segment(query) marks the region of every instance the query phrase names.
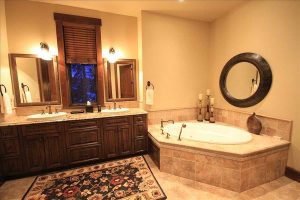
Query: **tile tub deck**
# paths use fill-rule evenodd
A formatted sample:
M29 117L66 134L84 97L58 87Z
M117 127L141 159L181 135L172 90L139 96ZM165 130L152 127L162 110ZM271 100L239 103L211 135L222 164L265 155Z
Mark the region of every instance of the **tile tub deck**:
M178 141L177 138L171 137L168 139L161 133L159 125L149 125L149 138L159 147L160 161L160 170L167 173L200 182L223 188L237 192L241 192L271 181L283 176L285 171L288 155L289 142L284 140L277 139L269 136L253 135L253 139L250 143L235 145L222 145L199 142L187 140Z

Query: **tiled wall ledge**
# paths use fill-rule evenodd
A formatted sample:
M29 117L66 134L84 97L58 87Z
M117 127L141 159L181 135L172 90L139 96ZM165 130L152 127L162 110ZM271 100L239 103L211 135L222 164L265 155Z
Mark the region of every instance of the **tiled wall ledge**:
M161 119L168 120L173 119L171 120L179 121L196 120L197 112L197 108L186 108L182 109L177 109L154 111L149 111L148 114L149 125L161 123L160 122ZM261 134L265 134L271 136L278 136L285 140L290 141L291 139L292 121L280 119L277 119L265 116L257 115L261 119L263 127ZM247 129L247 118L253 113L249 113L234 111L227 110L219 108L214 108L215 112L214 114L216 122L221 122L229 124L245 129Z
M291 139L292 125L292 121L280 119L277 119L265 116L257 115L257 117L261 120L262 124L262 129L261 134L265 134L271 136L276 136L280 137L285 140L290 141ZM225 110L226 109L215 108L215 117L216 121L222 122L236 126L245 129L247 129L247 118L253 113L247 113L235 111Z
M223 158L212 154L210 155L203 154L202 152L188 152L184 150L178 150L174 148L168 148L160 146L160 170L164 172L196 181L220 187L237 192L241 192L252 188L262 184L276 179L284 175L287 160L288 152L287 148L283 148L275 151L271 151L268 153L261 154L254 157L250 157L246 160L235 160L228 158Z
M185 108L181 109L176 109L166 110L152 111L148 111L148 121L149 125L156 124L160 123L161 119L165 120L184 121L191 120L195 120L197 115L197 108Z

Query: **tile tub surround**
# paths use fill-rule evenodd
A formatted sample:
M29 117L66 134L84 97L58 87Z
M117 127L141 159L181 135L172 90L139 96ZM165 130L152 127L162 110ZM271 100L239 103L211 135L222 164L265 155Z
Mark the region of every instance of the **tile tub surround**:
M269 136L263 136L253 135L253 140L247 144L233 145L219 145L185 140L179 141L175 138L166 139L166 136L160 134L159 125L151 125L149 128L150 137L156 145L160 147L160 170L164 172L185 178L195 181L204 183L234 191L241 192L271 181L276 179L284 175L287 162L289 141L274 139Z
M134 115L147 114L147 112L142 109L136 108L130 108L129 110L125 112L109 113L100 113L96 112L92 113L70 114L68 114L65 116L58 119L50 119L52 118L45 120L28 120L26 116L14 116L16 115L7 116L1 121L0 122L0 127L3 126L21 125L30 124L46 123L53 122L70 121L77 120L90 119L105 118L112 117L125 116Z
M181 109L176 109L153 111L148 111L149 125L155 124L159 124L161 119L166 120L184 121L191 120L196 120L197 114L197 108L185 108ZM272 136L278 136L285 140L290 141L291 139L292 121L288 120L278 119L260 115L258 114L259 119L261 119L263 128L261 134ZM220 108L214 108L214 114L216 122L222 122L236 126L247 130L247 118L253 113L248 113L236 111L227 110ZM205 108L202 108L203 113Z
M152 111L148 111L148 121L149 125L153 124L157 124L160 123L161 119L166 120L183 121L192 120L196 120L197 112L197 108L185 108L183 109L176 109L166 110Z
M292 121L288 120L278 119L273 118L264 116L257 114L257 117L261 120L262 124L262 129L261 134L263 134L271 136L276 136L280 137L285 140L290 141L291 139L292 125ZM214 114L216 121L221 122L222 122L236 126L245 129L247 129L247 120L250 115L252 115L252 113L247 113L216 108L214 110Z

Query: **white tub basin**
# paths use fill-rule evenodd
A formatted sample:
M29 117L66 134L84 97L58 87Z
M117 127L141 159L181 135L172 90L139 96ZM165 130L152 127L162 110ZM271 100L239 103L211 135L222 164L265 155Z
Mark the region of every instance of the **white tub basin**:
M48 113L42 114L36 114L27 116L27 119L32 120L43 120L54 119L58 119L62 117L67 115L67 113L65 112L57 112L59 113L55 113L49 114Z
M203 142L217 144L241 144L250 142L252 139L251 133L239 128L228 126L217 124L198 122L193 123L185 123L187 128L183 128L181 136L182 140L186 139ZM169 133L173 138L178 138L182 124L183 123L176 123L174 124L169 124L165 126L164 131Z
M114 109L105 109L100 112L106 113L110 113L125 112L130 110L127 108L118 108Z

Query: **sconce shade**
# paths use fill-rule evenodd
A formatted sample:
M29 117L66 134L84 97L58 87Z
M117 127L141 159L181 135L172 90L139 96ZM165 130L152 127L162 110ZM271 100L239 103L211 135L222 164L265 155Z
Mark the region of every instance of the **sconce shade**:
M49 51L49 47L48 44L47 44L43 42L40 43L40 48L39 57L44 60L52 60L52 56Z
M107 59L109 63L115 63L118 59L116 52L115 52L114 48L110 48L108 58Z

